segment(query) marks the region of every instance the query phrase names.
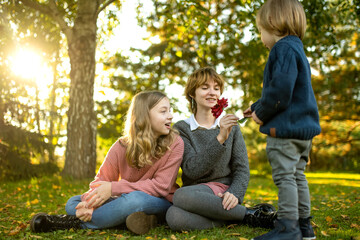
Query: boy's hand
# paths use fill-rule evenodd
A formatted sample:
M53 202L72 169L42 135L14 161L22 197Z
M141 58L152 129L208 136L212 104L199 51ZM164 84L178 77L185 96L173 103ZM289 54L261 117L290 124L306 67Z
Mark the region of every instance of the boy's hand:
M258 124L261 126L263 125L263 123L257 116L255 112L254 111L251 115L252 119Z
M251 107L250 107L244 111L243 114L244 117L248 117L248 118L252 117L251 114L252 114Z

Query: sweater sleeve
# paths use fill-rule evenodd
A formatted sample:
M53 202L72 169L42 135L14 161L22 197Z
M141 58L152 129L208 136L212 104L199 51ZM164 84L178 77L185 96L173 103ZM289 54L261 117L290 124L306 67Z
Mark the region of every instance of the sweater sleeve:
M184 174L189 178L193 180L196 180L202 177L212 170L215 163L222 155L225 152L226 148L225 146L220 144L216 137L212 138L203 139L205 149L200 151L195 150L193 143L191 139L191 133L190 129L184 121L182 125L179 124L174 126L178 129L184 142L184 153L183 160L181 166Z
M175 141L170 148L170 153L165 155L157 161L161 161L159 165L160 166L154 174L152 178L141 180L134 182L130 182L124 179L117 181L112 181L112 191L113 195L120 195L124 193L128 193L134 191L142 191L150 195L157 197L166 197L169 193L171 189L174 185L176 181L177 175L182 159L184 149L184 145L182 139L178 136Z
M97 174L94 179L90 184L100 181L108 181L106 182L118 181L118 180L120 176L120 172L118 168L118 164L116 164L119 158L122 157L121 154L122 149L120 144L118 140L116 143L114 143L108 152ZM83 201L86 197L94 188L90 188L87 192L82 195L82 199Z
M242 203L249 183L250 175L249 165L246 147L242 134L240 130L239 126L235 126L236 131L234 135L232 152L231 159L231 166L233 179L231 184L227 191L235 195L239 199L239 203Z
M296 55L293 49L286 44L279 44L271 50L266 68L265 67L264 84L261 97L251 109L255 112L258 118L263 121L264 124L272 118L279 112L285 110L289 106L298 73Z

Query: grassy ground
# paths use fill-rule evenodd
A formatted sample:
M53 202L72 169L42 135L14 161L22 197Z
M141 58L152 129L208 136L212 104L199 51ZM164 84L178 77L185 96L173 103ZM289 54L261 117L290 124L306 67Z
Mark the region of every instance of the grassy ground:
M161 240L192 239L236 239L240 240L249 239L266 232L266 229L235 225L209 230L178 233L171 231L167 226L160 226L144 236L135 236L125 229L97 230L60 231L48 233L36 234L29 231L29 221L33 215L39 212L46 212L52 214L65 214L64 206L68 198L86 191L90 180L75 181L56 176L17 182L4 182L0 184L0 239L157 239ZM360 174L353 174L307 173L312 199L312 205L313 225L316 232L317 239L360 239ZM260 176L252 173L250 184L245 199L245 205L250 206L262 202L268 202L277 205L277 190L272 181L270 176Z

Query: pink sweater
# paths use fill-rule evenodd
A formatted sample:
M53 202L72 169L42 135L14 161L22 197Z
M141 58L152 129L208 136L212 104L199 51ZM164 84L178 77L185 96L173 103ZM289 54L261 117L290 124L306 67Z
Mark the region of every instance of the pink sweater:
M127 164L125 156L126 148L119 141L115 142L110 149L95 178L92 183L100 181L106 181L111 182L112 196L119 196L124 193L128 193L134 191L141 191L156 197L163 197L172 202L173 194L178 187L176 183L177 174L181 163L184 149L184 143L180 136L177 136L167 152L151 166L147 166L140 169L131 167ZM86 195L94 189L90 189L87 193L83 194L82 199L85 199Z

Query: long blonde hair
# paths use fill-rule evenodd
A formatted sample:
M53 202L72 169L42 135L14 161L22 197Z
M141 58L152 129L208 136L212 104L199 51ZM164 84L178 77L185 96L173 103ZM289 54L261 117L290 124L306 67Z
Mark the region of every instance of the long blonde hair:
M189 77L186 84L184 93L189 103L189 109L190 109L192 113L196 114L197 110L197 105L194 98L196 89L198 88L207 82L207 81L212 80L217 83L220 88L220 92L223 93L224 87L225 82L223 78L216 72L214 68L210 67L203 67L193 72Z
M262 6L257 13L256 18L256 23L258 28L262 28L268 32L274 34L278 36L293 35L297 36L302 40L304 36L306 31L306 17L305 12L301 3L297 0L267 0Z
M175 136L175 132L172 128L169 134L161 136L156 139L154 136L150 121L150 117L149 113L151 109L163 99L167 97L165 94L159 91L144 91L135 95L128 110L124 130L124 136L119 140L126 144L126 159L129 165L137 168L141 168L147 165L152 165L153 161L164 155L166 151L170 149L170 146L174 140Z

